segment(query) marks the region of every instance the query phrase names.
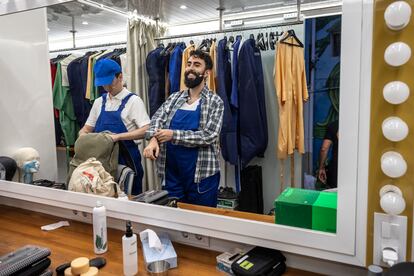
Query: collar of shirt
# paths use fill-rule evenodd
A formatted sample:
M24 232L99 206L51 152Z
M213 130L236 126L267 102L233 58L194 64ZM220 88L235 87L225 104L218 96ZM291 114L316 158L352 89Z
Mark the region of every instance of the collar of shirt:
M108 93L109 97L107 97L111 100L115 100L114 99L121 101L129 94L129 91L125 88L123 88L118 94L114 96L110 95L110 93Z
M202 88L200 95L201 93L201 98L206 99L209 92L208 88L206 87L208 86L204 86L203 89ZM181 96L183 98L189 99L187 98L191 97L189 95L189 89L185 89L187 90L184 90Z

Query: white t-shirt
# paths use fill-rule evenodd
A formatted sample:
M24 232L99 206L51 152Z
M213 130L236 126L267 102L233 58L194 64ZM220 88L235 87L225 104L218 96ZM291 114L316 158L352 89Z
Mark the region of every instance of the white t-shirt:
M200 101L200 98L198 99L191 104L189 104L186 102L178 109L182 110L191 111L196 111Z
M142 127L146 125L150 124L150 119L146 111L146 108L142 100L138 95L134 94L134 95L130 97L121 113L121 118L126 127L128 131L132 131ZM117 111L122 101L130 92L125 88L115 96L111 96L108 92L105 107L105 111ZM102 97L100 97L94 101L94 102L88 118L85 124L94 128L101 112L102 104Z

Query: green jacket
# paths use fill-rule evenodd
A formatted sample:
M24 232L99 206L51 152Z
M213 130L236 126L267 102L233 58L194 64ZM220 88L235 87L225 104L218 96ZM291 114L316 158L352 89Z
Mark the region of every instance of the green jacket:
M91 133L82 135L76 140L74 148L75 154L71 161L68 175L67 182L68 184L74 170L82 163L89 159L89 158L94 157L101 162L105 170L109 173L116 179L118 163L119 147L118 143L114 143L111 138L104 133Z

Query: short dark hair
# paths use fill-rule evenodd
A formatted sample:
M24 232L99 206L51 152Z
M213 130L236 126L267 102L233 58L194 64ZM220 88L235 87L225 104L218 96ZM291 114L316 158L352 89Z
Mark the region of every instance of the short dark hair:
M211 56L207 53L201 50L197 49L190 52L190 57L193 56L197 58L199 58L205 61L206 69L208 70L212 70L213 68L213 62Z
M118 72L120 73L117 73L116 72L115 77L118 78L122 72Z

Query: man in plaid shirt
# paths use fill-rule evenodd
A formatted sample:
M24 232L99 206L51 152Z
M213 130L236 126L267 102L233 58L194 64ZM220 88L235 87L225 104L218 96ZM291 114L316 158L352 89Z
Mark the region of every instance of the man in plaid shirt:
M217 192L220 180L219 161L219 147L218 142L223 120L224 104L220 97L211 91L205 86L205 82L213 67L213 63L210 56L200 50L191 51L185 70L185 83L188 89L173 93L164 103L152 117L150 127L146 133L146 139L151 141L144 151L144 157L157 161L158 176L165 180L165 188L169 193L169 197L177 197L183 202L194 204L216 207L217 201Z

